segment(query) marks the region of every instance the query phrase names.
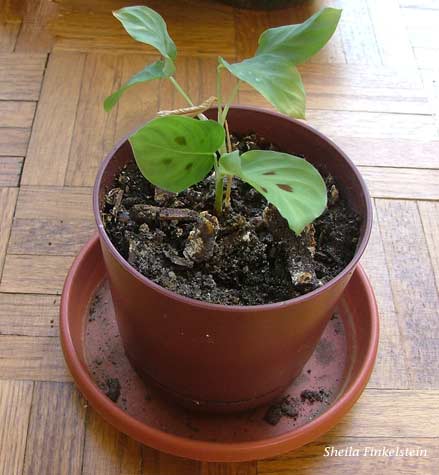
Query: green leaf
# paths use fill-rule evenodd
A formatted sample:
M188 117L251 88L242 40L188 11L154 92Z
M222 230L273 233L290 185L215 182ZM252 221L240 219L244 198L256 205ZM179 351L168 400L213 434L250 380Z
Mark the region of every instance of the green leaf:
M316 53L325 45L335 31L342 11L331 8L325 8L315 14L302 24L284 26L267 30L262 34L259 40L259 46L254 57L245 60L239 63L230 64L222 58L219 58L220 65L228 69L232 74L253 87L281 112L292 117L305 118L305 93L300 74L295 66L303 62Z
M171 76L175 71L175 61L177 53L175 44L167 32L166 24L161 16L153 10L144 6L125 7L112 13L122 24L131 37L138 41L152 46L157 49L164 59L147 66L142 70L133 76L117 91L104 100L104 109L108 112L117 102L126 89L136 84L162 78Z
M137 41L150 45L157 49L161 55L175 61L177 53L175 44L169 35L167 31L166 23L160 15L152 9L145 6L130 6L113 12L113 14L122 24L130 36Z
M207 120L198 120L186 117L175 116L159 117L149 122L130 137L130 141L136 162L143 175L153 184L170 192L179 192L200 181L208 174L214 165L215 153L220 147L224 141L224 129L218 122Z
M292 117L301 118L305 118L305 106L306 98L304 88L300 74L297 69L293 64L281 60L277 54L264 54L245 60L240 63L230 64L222 58L220 58L221 64L227 68L230 72L241 80L249 84L253 87L271 103L276 109L285 114Z
M121 88L111 95L106 98L104 102L104 108L107 112L112 109L126 89L130 87L139 83L150 81L150 80L163 78L168 76L165 71L165 62L161 60L147 66L142 70L131 77Z
M276 54L296 65L304 62L318 52L329 40L335 31L341 15L341 10L332 8L324 8L313 15L302 24L290 25L269 29L262 33L259 39L256 55L267 54Z
M296 234L300 234L306 225L310 224L325 210L327 202L326 186L323 179L315 167L305 160L289 154L272 151L252 150L241 155L236 151L232 153L222 155L219 164L221 173L225 175L235 175L252 186L277 208L280 213L288 222L289 226Z

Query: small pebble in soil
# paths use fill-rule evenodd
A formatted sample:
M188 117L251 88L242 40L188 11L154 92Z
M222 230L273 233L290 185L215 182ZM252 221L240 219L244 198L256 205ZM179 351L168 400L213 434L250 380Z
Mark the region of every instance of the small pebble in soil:
M317 391L313 390L303 390L300 396L302 401L307 401L312 404L315 402L325 402L329 401L330 393L324 389L321 389Z
M291 418L297 418L298 414L299 414L296 401L288 396L278 402L270 406L266 412L263 419L268 423L272 425L277 425L283 416Z
M121 386L119 380L116 378L107 378L106 383L107 389L105 393L107 397L111 400L116 403L118 400L120 396L121 390Z

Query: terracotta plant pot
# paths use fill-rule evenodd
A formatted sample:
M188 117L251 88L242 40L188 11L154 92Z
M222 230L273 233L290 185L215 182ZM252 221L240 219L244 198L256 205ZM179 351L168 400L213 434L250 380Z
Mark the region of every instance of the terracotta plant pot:
M154 384L173 399L191 408L222 412L231 412L255 407L277 397L300 372L314 350L331 315L333 310L365 249L371 229L372 217L371 201L364 182L356 168L344 153L326 137L304 124L276 113L248 107L232 107L228 117L229 129L238 134L256 132L279 146L283 152L302 154L324 174L331 173L335 178L339 189L362 218L362 228L357 250L351 262L338 276L320 288L298 298L278 303L248 307L211 304L181 296L156 284L132 268L118 252L106 234L100 214L105 193L112 185L116 175L126 163L133 159L130 144L125 140L120 142L103 162L98 173L94 189L94 211L105 263L109 278L118 324L126 353L132 365L144 380ZM217 110L209 110L207 116L214 117Z

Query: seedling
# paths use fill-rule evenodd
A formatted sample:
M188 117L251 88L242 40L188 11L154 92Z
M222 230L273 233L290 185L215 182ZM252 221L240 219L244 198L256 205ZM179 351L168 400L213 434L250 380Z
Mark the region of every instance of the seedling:
M165 115L152 120L133 134L129 139L137 165L144 176L153 184L165 190L178 193L203 180L215 168L215 207L217 214L221 213L225 204L230 203L230 186L232 177L236 176L253 187L275 206L297 235L325 210L327 202L326 186L323 179L317 170L307 161L294 155L272 151L253 150L240 154L226 146L228 131L226 121L228 112L242 82L249 84L261 94L279 111L291 117L305 118L305 93L300 74L296 67L318 52L330 39L336 28L342 11L331 8L322 9L303 23L268 29L260 36L257 51L253 57L231 64L219 56L217 70L217 94L218 116L217 121L209 120L201 113L206 105L196 106L174 77L177 52L175 44L169 35L163 18L156 11L144 6L133 6L120 9L113 13L131 37L140 42L153 46L161 54L161 59L147 66L131 78L117 91L105 100L104 106L107 111L113 107L127 88L139 83L159 79L168 79L188 103L190 108L174 112L199 114L197 118L183 115ZM237 77L237 82L228 100L223 104L221 80L223 69ZM228 183L226 197L223 201L224 180L227 176Z

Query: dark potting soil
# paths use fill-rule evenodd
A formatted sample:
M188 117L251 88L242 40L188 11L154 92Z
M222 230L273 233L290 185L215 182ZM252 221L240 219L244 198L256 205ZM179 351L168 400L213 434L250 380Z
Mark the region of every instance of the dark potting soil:
M214 178L211 174L202 182L178 194L169 193L156 188L145 179L134 162L125 166L106 195L102 215L106 231L112 242L124 258L141 273L158 284L181 295L213 303L232 305L256 305L283 301L308 293L332 279L347 265L354 255L358 241L361 221L358 215L350 209L331 176L325 178L328 192L328 209L297 238L275 208L267 203L264 197L244 182L234 177L231 195L231 207L218 216L214 214ZM264 139L253 134L240 138L232 137L232 146L242 152L251 149L278 149Z

